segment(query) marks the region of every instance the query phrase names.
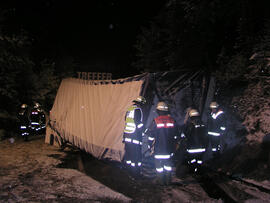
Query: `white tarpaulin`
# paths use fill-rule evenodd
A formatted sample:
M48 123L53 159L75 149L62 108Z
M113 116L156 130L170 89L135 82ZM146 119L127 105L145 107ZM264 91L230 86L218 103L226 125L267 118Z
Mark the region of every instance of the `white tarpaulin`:
M143 80L135 81L101 84L94 84L84 80L70 78L63 80L58 90L53 107L50 113L50 126L55 131L64 139L77 147L90 153L97 158L109 158L113 160L120 161L124 154L124 145L122 142L122 136L125 123L124 119L127 108L131 105L133 100L139 95L142 88Z

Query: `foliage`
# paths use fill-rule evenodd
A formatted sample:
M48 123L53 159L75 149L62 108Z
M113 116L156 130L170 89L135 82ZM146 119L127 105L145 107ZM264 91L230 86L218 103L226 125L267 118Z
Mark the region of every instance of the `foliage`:
M242 53L237 53L234 55L230 57L229 57L224 54L222 52L218 59L219 70L215 71L213 75L216 77L217 81L219 81L220 85L225 86L225 87L230 85L228 84L233 80L237 80L243 76L243 75L246 71L246 65L247 67L249 61L248 60Z
M44 60L45 61L42 61L40 65L40 69L39 73L36 74L37 78L36 76L37 81L35 81L35 85L36 93L33 97L33 100L38 102L42 104L44 108L48 111L51 107L53 103L58 87L60 83L60 79L55 73L55 63Z
M141 70L150 70L155 71L159 70L182 69L203 69L212 70L216 69L216 62L221 49L225 47L229 52L233 45L231 42L235 40L236 36L237 19L239 15L240 4L234 1L224 2L219 0L211 1L189 1L185 0L177 1L171 0L157 18L152 22L148 28L144 28L141 35L139 35L136 45L138 61L134 65Z
M26 48L27 50L28 42L27 37L24 35L15 36L11 37L1 35L0 38L0 79L1 77L0 94L1 99L5 107L8 107L9 111L14 111L15 106L19 105L20 100L25 100L29 97L34 94L33 88L33 84L31 82L33 78L33 73L32 69L34 65L30 58L25 53Z
M247 87L242 94L234 98L233 99L232 104L237 107L238 112L244 121L243 122L249 131L251 140L258 139L262 139L263 136L270 133L270 128L269 124L270 120L270 60L270 23L267 22L261 38L260 42L254 46L254 52L250 58L250 64L247 69L244 77L249 83Z
M166 33L161 30L156 24L152 23L150 27L150 29L143 28L142 30L142 34L138 37L138 42L135 46L138 51L139 51L138 56L141 58L136 62L135 66L140 70L143 72L150 72L154 66L156 70L163 70L166 65L165 58L164 58L166 50L162 47L164 43L163 42L167 37L166 38Z
M194 0L169 0L166 6L153 22L147 27L143 28L142 34L139 36L136 44L138 60L133 65L142 71L153 71L177 69L203 69L216 77L217 87L215 96L219 103L230 105L238 114L247 128L251 136L260 134L264 135L270 132L269 128L270 117L269 96L270 83L269 85L270 65L270 24L267 20L270 16L268 10L268 1L264 0L258 4L252 1L235 1L231 0L227 1L215 0L198 1Z
M27 103L28 105L32 105L34 101L38 101L40 103L48 110L52 104L61 78L55 74L55 64L52 62L50 63L45 60L38 64L34 63L31 57L29 50L31 47L31 43L27 36L29 36L25 32L19 35L11 37L5 36L4 35L0 36L0 76L1 80L0 91L0 96L2 103L1 110L5 109L11 114L16 115L19 106L23 103Z
M70 76L74 68L74 62L70 61L70 57L64 60L55 62L52 57L42 56L37 57L33 51L35 51L34 46L36 39L32 38L30 33L21 28L10 29L11 27L7 26L12 20L15 10L0 9L0 86L0 97L1 103L0 110L7 112L12 116L16 116L19 107L23 102L31 106L36 101L42 105L44 109L48 111L52 106L61 78Z

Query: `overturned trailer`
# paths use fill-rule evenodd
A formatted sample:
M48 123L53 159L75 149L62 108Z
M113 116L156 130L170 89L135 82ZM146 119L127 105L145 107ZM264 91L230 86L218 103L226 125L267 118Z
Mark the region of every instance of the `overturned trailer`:
M152 120L156 115L155 107L158 101L164 101L169 105L171 114L179 126L182 126L184 122L187 108L191 107L196 108L201 112L202 120L206 120L206 110L213 97L215 84L214 79L206 75L202 72L182 71L170 71L168 72L146 73L132 77L122 79L106 81L93 81L71 78L64 79L61 83L56 96L53 107L50 113L49 125L47 126L45 143L49 143L53 140L58 140L57 144L62 145L65 141L89 153L99 159L108 159L120 162L124 155L124 145L122 142L122 138L125 122L124 118L127 109L135 98L140 95L144 96L147 101L144 111L144 123L146 128L149 126ZM144 143L143 141L143 150L145 150Z

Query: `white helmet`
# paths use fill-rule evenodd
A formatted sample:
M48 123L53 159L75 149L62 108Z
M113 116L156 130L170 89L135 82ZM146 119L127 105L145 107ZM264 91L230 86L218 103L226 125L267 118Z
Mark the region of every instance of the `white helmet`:
M217 102L211 102L209 107L212 109L218 108L219 106Z
M133 102L138 102L144 104L146 103L146 99L142 96L137 97L134 101L133 99Z
M34 108L39 108L40 106L41 105L37 102L34 103Z
M168 105L164 102L159 102L157 105L156 109L162 111L168 111L169 110Z
M23 104L22 103L21 108L27 108L27 104Z
M198 116L200 115L198 111L195 109L191 109L189 112L189 117L193 117Z

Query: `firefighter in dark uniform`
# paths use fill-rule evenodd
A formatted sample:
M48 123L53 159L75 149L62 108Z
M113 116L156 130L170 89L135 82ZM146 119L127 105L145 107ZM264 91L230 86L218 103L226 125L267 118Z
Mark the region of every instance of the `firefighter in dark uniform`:
M39 112L40 122L40 130L44 130L46 127L46 118L44 110L42 109L40 105L37 107L38 114Z
M29 118L29 112L28 105L26 104L22 104L19 112L18 116L20 123L20 131L22 136L25 141L29 140L28 139L29 133L29 127L30 123Z
M30 121L31 129L34 134L37 134L40 129L41 129L40 126L40 114L38 110L38 109L40 106L40 104L36 102L35 102L30 114Z
M186 141L185 140L186 146L186 158L187 158L186 162L191 170L191 171L196 172L197 172L199 168L203 163L203 157L208 145L208 137L206 133L206 127L201 121L199 112L195 109L190 109L188 112L188 118L185 124L184 124L182 137L185 137Z
M163 102L159 102L156 107L158 115L153 121L150 126L148 130L148 142L154 156L155 161L155 165L158 181L161 184L170 184L171 180L172 166L172 161L171 159L175 151L176 141L175 132L176 134L175 127L175 123L174 119L170 116L169 111L167 104Z
M143 106L146 102L145 98L141 96L140 96L133 100L133 105L129 107L126 113L125 118L125 127L123 137L123 143L125 143L125 150L124 161L125 163L129 168L130 166L133 173L134 171L135 175L139 175L142 162L141 163L142 158L142 154L141 150L142 144L143 122L143 112L142 108Z
M210 140L211 148L212 151L214 156L215 156L219 155L221 150L222 150L222 139L226 132L226 122L225 115L224 111L220 108L218 103L216 102L211 102L210 106L211 112L209 116L208 117L207 125L209 140Z

